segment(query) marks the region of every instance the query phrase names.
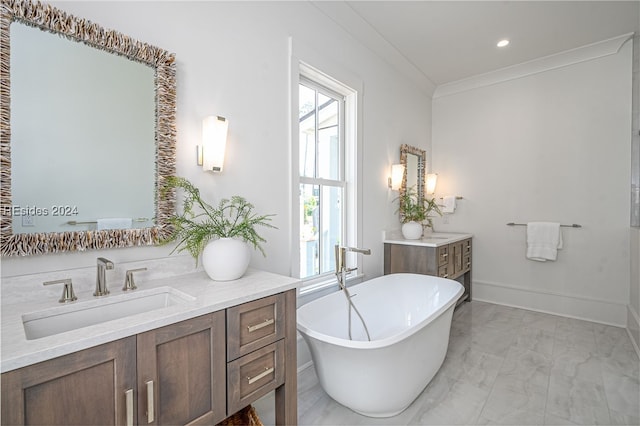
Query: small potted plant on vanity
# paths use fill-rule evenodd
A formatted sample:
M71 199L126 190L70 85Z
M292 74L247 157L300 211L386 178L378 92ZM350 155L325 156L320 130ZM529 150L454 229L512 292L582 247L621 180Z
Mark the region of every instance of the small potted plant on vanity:
M256 232L257 227L277 228L269 223L274 215L259 215L253 212L254 206L241 196L234 196L229 199L222 199L216 208L202 199L199 189L185 178L173 176L167 178L163 187L163 195L174 189L184 190L183 209L181 214L176 213L169 220L173 230L161 243L179 242L174 251L187 251L195 258L197 266L199 256L202 255L202 264L208 276L215 281L226 281L238 279L247 271L251 256L249 244L266 256L261 244L267 241Z
M442 213L434 198L429 199L425 197L419 197L414 187L409 187L397 199L399 202L399 207L397 211L400 213L400 218L402 225L402 234L405 239L421 239L425 227L433 229L433 223L429 213L434 212L442 217Z

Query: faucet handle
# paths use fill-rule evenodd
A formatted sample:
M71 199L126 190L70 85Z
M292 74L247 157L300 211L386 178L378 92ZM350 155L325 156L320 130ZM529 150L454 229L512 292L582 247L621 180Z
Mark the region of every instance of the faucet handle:
M145 266L144 268L140 268L129 270L126 271L126 275L124 285L122 289L124 291L129 291L137 289L137 287L135 284L133 273L135 272L146 271L147 269Z
M64 279L44 282L43 285L63 284L63 292L61 298L59 299L59 303L68 303L77 300L73 288L72 281L69 277L69 279Z

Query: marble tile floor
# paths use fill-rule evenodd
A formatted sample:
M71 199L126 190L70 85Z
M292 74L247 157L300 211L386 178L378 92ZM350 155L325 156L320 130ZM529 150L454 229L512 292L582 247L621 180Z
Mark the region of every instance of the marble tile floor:
M361 416L332 400L320 387L313 366L304 370L298 376L298 416L300 425L586 425L640 425L640 363L626 329L482 302L474 301L460 306L454 314L448 351L442 367L431 382L409 408L393 418L377 419ZM274 423L273 397L268 396L254 404L265 426Z

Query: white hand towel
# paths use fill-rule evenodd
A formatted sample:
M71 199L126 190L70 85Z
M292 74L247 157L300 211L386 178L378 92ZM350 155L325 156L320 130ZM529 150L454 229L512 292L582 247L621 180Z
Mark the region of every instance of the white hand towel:
M122 229L130 229L132 226L132 218L103 218L101 219L97 219L97 230Z
M559 223L547 222L531 222L527 224L527 258L533 260L543 262L547 260L551 260L555 261L557 258L557 250L562 248L562 235Z
M441 209L442 213L454 213L456 206L456 196L454 195L447 195L443 197L443 202L442 207Z

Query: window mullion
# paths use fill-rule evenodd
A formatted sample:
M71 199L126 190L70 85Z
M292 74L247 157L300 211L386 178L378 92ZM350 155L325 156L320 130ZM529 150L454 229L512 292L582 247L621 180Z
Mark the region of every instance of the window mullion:
M322 236L323 236L324 224L322 210L324 206L323 195L323 185L319 183L318 188L319 190L318 199L319 216L318 221L318 275L322 273L323 267L323 262L324 244Z
M315 151L315 158L314 173L314 177L317 178L319 174L319 159L320 155L319 132L319 115L320 111L318 101L319 103L319 93L316 89L315 94L315 108L314 121L315 119L314 126L314 133L315 141L314 139Z
M305 184L319 185L344 188L346 186L346 182L344 181L335 180L319 178L312 178L308 177L300 176L300 183Z

